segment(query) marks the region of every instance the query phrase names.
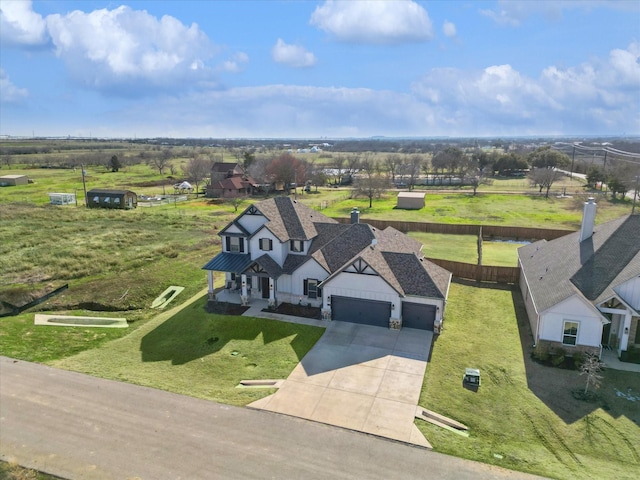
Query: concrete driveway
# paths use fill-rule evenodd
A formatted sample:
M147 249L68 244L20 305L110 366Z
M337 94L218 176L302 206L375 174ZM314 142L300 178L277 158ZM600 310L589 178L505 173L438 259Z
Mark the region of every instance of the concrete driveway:
M414 424L414 419L431 346L433 332L411 329L396 331L383 328L336 321L330 323L324 335L297 366L275 394L250 404L249 407L285 414L406 442L430 448L429 444Z

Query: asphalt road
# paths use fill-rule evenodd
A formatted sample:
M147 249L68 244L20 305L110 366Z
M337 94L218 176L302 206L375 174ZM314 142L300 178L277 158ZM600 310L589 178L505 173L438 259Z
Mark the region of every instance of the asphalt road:
M228 406L148 388L106 380L0 356L0 458L69 479L141 479L145 480L182 479L364 479L513 479L534 477L440 454L419 448L361 433L268 412Z

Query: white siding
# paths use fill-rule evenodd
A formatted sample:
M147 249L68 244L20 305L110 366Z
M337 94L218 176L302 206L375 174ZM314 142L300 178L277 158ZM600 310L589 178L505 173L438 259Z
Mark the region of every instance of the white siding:
M304 291L303 286L304 279L317 279L319 282L328 277L328 273L313 259L311 259L297 269L292 275L292 289L291 291L293 295L302 296Z
M263 228L256 232L250 240L251 259L255 259L267 253L272 259L282 266L286 257L283 247L279 240L266 228ZM268 238L272 240L272 245L273 249L270 251L264 251L259 249L259 240L262 238Z
M228 228L226 228L224 233L223 234L233 233L238 234L245 234L242 230L235 225L233 224L229 224Z
M620 285L614 289L619 296L629 305L637 311L640 310L640 277L636 277Z
M598 347L601 343L602 331L602 322L601 317L589 303L577 296L574 296L556 305L543 313L540 318L539 339L544 340L562 342L563 338L564 321L573 321L579 324L577 339L577 345Z
M392 311L392 318L399 319L401 312L401 308L400 298L397 292L382 279L378 276L357 274L343 272L332 278L324 287L323 292L324 304L328 305L327 298L331 295L335 295L361 299L368 299L386 302L390 302L396 306Z
M236 220L250 233L252 233L259 229L263 225L267 222L266 216L258 215L253 215L245 214Z
M519 282L521 291L525 304L525 306L529 320L532 333L534 340L534 344L537 344L539 339L536 336L538 332L538 317L532 296L531 296L522 265L519 260L520 274L520 280Z

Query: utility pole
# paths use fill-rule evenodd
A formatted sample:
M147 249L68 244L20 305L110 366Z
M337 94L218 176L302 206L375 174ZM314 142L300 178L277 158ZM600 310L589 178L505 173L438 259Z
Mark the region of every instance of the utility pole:
M573 145L572 158L570 173L570 179L572 179L573 170L574 166L575 154L575 145Z
M88 208L88 203L86 186L85 175L85 166L83 165L81 165L81 169L83 185L84 195L85 203L85 207Z
M632 209L632 216L635 212L636 202L638 196L639 190L640 175L636 175L635 178L635 184L634 197Z

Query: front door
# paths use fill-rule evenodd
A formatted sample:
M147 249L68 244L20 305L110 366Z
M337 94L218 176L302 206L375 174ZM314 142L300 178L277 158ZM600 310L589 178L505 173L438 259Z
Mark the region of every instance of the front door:
M262 293L261 297L264 299L269 299L269 278L267 277L260 277L261 293Z

